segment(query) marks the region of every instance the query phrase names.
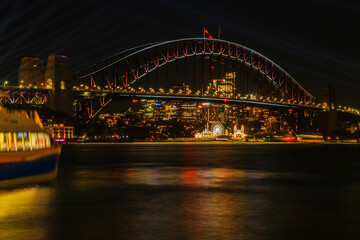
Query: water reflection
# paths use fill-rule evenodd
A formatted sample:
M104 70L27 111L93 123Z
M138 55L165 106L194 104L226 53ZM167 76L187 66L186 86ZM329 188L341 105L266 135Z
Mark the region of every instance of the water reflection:
M107 169L99 171L99 169L78 169L74 174L73 184L79 187L93 187L107 185L141 185L164 186L177 186L200 187L222 188L233 189L241 189L246 182L253 181L280 180L313 179L316 176L306 173L278 172L247 170L224 168L216 168L189 166L179 167L168 167L164 166L154 167L141 166L134 167Z
M320 159L309 152L318 151L319 146L295 145L235 145L223 144L201 145L141 144L119 145L64 146L57 184L52 188L33 188L0 192L0 239L129 239L253 239L359 239L358 218L360 212L358 201L360 192L358 154L360 145L351 148L343 145L337 147L325 145ZM351 150L351 154L348 158L343 153Z
M0 191L0 239L45 239L48 233L47 229L48 225L43 219L48 218L50 214L49 203L53 194L52 188L48 187L31 187L27 188L5 191Z
M266 175L266 173L250 173L242 170L222 168L209 168L189 166L183 167L131 167L122 169L102 171L86 169L79 169L74 175L74 184L80 187L89 187L100 186L104 184L133 185L174 186L203 187L212 187L217 188L221 187L232 188L239 188L244 181L249 178L260 178Z

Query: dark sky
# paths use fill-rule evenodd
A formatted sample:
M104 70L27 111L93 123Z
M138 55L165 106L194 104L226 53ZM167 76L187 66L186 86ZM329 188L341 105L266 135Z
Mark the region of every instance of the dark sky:
M252 1L188 0L114 1L98 1L94 0L80 1L54 1L48 0L34 1L0 0L0 84L5 80L16 83L20 59L25 56L39 57L45 60L53 52L66 55L70 58L72 68L74 72L81 70L94 63L128 48L146 43L190 37L202 37L203 26L216 37L218 26L221 26L222 38L249 47L268 57L283 68L303 86L311 89L314 96L321 99L322 88L330 85L335 87L339 103L360 108L360 39L359 35L360 13L360 4L353 2L316 0L310 1Z

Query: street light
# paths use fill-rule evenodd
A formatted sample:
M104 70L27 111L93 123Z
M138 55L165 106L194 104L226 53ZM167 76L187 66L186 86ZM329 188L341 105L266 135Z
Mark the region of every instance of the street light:
M6 79L4 82L4 86L5 86L9 83L8 82Z

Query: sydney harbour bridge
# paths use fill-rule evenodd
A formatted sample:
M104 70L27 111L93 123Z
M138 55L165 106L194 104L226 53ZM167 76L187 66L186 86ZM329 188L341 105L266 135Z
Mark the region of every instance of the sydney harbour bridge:
M63 102L69 102L70 110L76 119L88 122L108 107L110 103L122 98L138 99L137 98L164 100L179 100L201 102L211 102L280 109L298 109L302 111L322 111L331 110L330 106L318 101L288 73L281 67L260 53L239 44L224 40L204 38L188 38L148 44L128 49L93 65L75 74L71 80L66 81L61 85L55 81L52 85L32 86L2 86L3 91L7 92L9 96L0 100L5 103L12 104L46 105L51 95L55 95L55 99L63 97ZM355 110L348 109L351 114L360 114Z

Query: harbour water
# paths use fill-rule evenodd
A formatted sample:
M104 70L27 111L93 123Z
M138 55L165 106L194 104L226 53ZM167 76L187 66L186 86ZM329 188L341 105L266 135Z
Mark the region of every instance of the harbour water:
M50 239L138 239L273 239L360 239L360 144L312 144L288 143L284 144L232 143L131 143L127 144L80 144L63 146L57 181L51 184L30 186L13 189L0 190L0 239Z

